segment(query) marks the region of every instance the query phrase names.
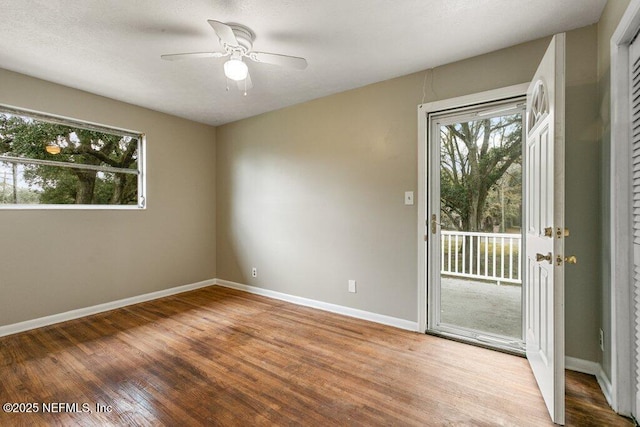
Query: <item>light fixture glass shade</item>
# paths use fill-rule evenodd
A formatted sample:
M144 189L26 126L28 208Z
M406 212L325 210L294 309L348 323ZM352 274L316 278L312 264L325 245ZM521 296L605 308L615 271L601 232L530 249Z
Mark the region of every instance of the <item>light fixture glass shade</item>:
M227 77L232 80L239 81L246 79L248 72L248 66L240 59L232 58L224 63L224 72Z
M61 147L55 144L47 144L45 148L46 152L53 155L59 154L61 151Z

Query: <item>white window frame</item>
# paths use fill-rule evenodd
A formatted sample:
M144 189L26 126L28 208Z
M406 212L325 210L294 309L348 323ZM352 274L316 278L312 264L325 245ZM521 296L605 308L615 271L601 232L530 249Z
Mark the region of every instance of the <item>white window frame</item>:
M145 210L147 205L146 194L146 134L140 132L66 117L27 109L4 104L0 104L0 113L6 113L18 116L25 116L40 121L74 127L121 136L128 136L138 140L138 167L136 172L124 172L136 174L138 178L138 203L134 205L86 204L0 204L0 210L48 210L52 209L85 210ZM39 164L69 168L68 163L62 162L25 158L6 157L4 161L26 164ZM107 166L97 166L85 165L80 168L116 173L123 173L120 169ZM0 160L4 159L0 155Z
M508 98L513 98L526 95L529 83L523 83L516 85L497 89L444 100L421 104L417 107L418 119L418 197L417 201L418 207L418 231L417 235L418 245L418 281L417 285L418 303L418 330L424 333L427 329L427 259L429 228L427 217L429 198L428 189L428 164L429 114L442 111L502 100Z

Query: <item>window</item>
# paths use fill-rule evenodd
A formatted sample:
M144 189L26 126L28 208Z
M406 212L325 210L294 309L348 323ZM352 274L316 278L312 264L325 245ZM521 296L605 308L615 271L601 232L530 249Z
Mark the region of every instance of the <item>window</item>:
M144 157L144 135L142 134L4 106L0 106L0 207L109 207L145 208Z

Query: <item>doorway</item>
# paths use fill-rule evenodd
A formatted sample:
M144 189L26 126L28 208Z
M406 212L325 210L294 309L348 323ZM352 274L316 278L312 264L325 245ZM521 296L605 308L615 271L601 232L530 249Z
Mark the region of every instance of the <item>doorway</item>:
M524 352L523 333L523 318L522 231L523 135L526 99L522 96L448 110L431 114L428 121L429 143L429 204L430 238L428 266L430 280L428 332L470 341L494 348L520 353Z
M418 218L419 242L418 249L418 314L419 327L426 332L451 337L473 343L526 355L552 420L558 424L564 424L564 376L564 265L575 263L577 258L564 255L564 241L568 233L564 220L565 44L566 35L562 33L553 37L530 83L422 105L418 105L418 169L419 173ZM482 334L467 328L468 335L458 334L463 328L453 331L445 331L439 304L443 300L438 294L440 287L433 284L443 277L442 267L450 262L433 253L442 249L441 168L441 128L432 124L440 119L440 124L446 126L472 122L517 112L526 93L526 118L526 138L526 149L521 159L525 190L522 195L522 229L526 232L521 237L523 254L518 265L524 272L520 275L525 292L519 293L526 309L525 330L518 346L515 340L492 333ZM485 258L484 266L476 271L486 272L501 255L496 255L489 263L487 253L493 254L497 244L478 248L479 256ZM451 252L460 251L460 246L453 243ZM494 156L491 161L504 161L504 157ZM454 115L465 113L473 114L467 117ZM476 224L481 223L476 211ZM504 245L500 241L500 249L501 253ZM520 348L526 343L525 352ZM502 270L494 267L493 272Z

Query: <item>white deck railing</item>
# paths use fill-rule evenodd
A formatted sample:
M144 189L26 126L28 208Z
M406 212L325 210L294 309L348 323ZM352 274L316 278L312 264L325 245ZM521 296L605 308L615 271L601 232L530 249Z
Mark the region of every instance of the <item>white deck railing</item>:
M441 230L441 274L451 276L488 280L518 284L522 284L521 275L521 234L465 232Z

